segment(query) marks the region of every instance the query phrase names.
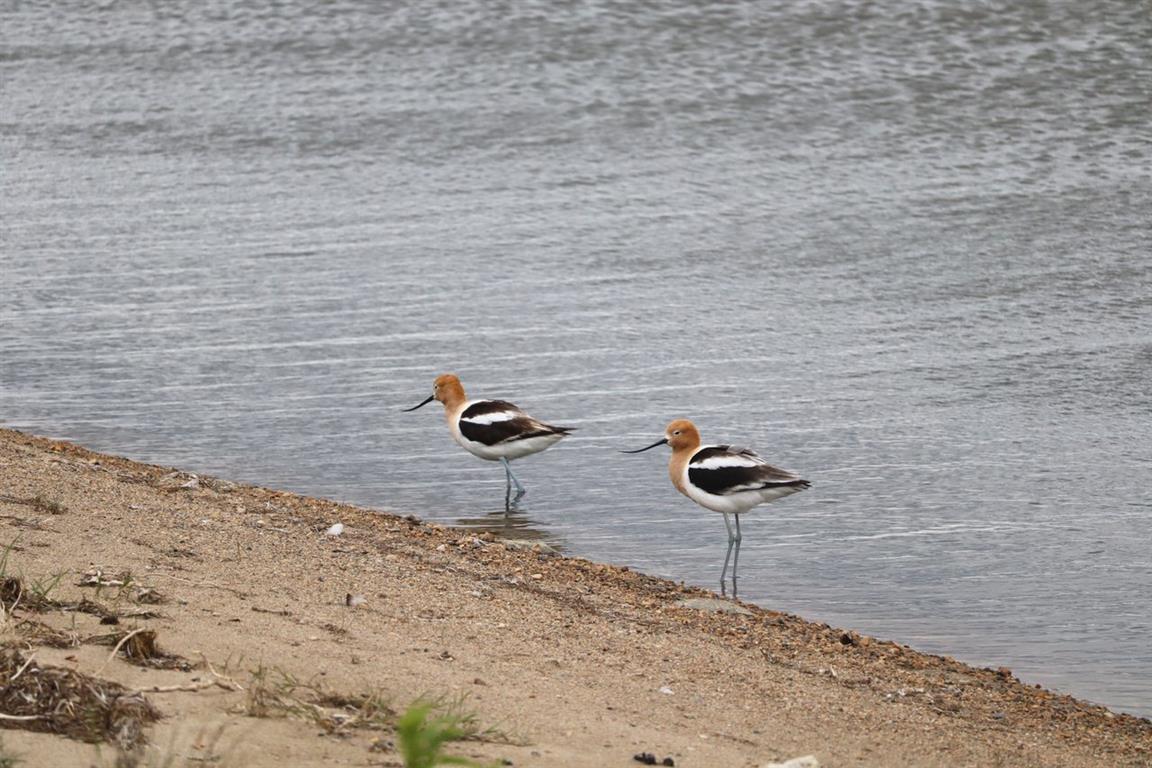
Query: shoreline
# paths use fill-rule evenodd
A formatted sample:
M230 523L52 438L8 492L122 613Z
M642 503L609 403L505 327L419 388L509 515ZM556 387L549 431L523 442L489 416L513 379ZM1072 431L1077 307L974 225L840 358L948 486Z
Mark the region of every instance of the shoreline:
M106 646L34 647L37 661L92 673L132 688L193 686L205 681L203 669L226 670L250 691L252 664L323 682L326 689L347 695L370 687L400 707L423 696L461 698L477 719L503 735L452 744L450 753L529 766L629 766L638 752L673 757L677 766L758 766L811 753L825 766L1146 765L1152 762L1152 722L1019 682L1007 669L985 669L742 602L715 603L715 593L612 566L382 512L140 463L8 429L0 429L0 517L10 572L20 572L28 582L58 575L60 599L90 596L81 575L131 573L133 583L167 596L155 614L125 625L153 630L162 649L201 664L187 670L143 668L109 657ZM188 752L200 733L216 728L237 765L401 765L387 729L321 733L292 716L256 716L244 708L245 691L218 687L148 694L164 717L148 731L150 743ZM31 754L51 756L43 765L92 765L93 747L66 738L9 728L0 731L3 747L32 766ZM86 633L92 617L36 615L59 632ZM337 522L345 526L338 536L325 533ZM62 511L34 507L36 498ZM739 612L712 612L717 604Z

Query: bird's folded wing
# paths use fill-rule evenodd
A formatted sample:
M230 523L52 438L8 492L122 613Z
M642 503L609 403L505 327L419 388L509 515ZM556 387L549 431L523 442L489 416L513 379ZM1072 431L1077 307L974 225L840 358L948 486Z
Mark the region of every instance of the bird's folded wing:
M459 425L461 434L468 440L490 446L507 442L556 433L559 429L542 423L528 415L512 403L496 400L476 401L467 407L460 416Z
M706 492L718 495L726 495L748 490L756 490L777 486L803 485L807 482L793 473L773 466L750 450L728 446L708 446L697 451L689 461L688 472L690 483Z

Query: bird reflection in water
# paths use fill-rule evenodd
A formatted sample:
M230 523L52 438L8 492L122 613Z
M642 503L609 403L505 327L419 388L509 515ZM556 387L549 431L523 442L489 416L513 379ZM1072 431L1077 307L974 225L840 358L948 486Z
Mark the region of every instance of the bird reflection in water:
M465 517L457 519L455 526L472 533L490 533L502 540L538 542L546 544L561 552L564 548L559 538L546 529L536 526L536 521L530 517L526 508L521 505L511 505L485 513L477 517Z

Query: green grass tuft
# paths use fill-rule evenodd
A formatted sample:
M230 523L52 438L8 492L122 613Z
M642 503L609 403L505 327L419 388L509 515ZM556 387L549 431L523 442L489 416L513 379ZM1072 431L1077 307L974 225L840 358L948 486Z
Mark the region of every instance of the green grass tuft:
M444 765L470 766L474 768L483 768L482 764L457 756L443 755L442 750L447 743L468 738L468 730L462 726L459 716L451 714L432 715L433 706L430 702L413 704L396 722L396 731L405 768L433 768Z

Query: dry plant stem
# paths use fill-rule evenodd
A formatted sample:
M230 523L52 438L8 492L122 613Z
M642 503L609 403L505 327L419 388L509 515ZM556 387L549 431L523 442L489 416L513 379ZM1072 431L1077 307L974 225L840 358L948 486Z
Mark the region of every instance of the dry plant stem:
M25 662L15 674L14 673L8 682L15 682L33 661L35 658L35 653L32 653Z
M95 674L99 676L109 664L113 661L120 650L128 640L140 633L146 631L144 628L138 628L125 635L116 645L108 658Z
M7 612L11 614L15 613L24 595L24 591L23 580L18 580L19 590L11 606L7 607Z
M162 686L154 686L146 688L135 689L139 693L158 693L181 692L193 692L215 687L218 687L231 692L237 689L222 680L215 680L182 685Z
M245 691L245 687L232 678L228 676L220 674L202 653L201 658L205 666L214 677L232 687L233 690L241 691Z
M17 716L0 713L0 720L15 721L30 721L42 719L44 717L39 715L25 716Z

